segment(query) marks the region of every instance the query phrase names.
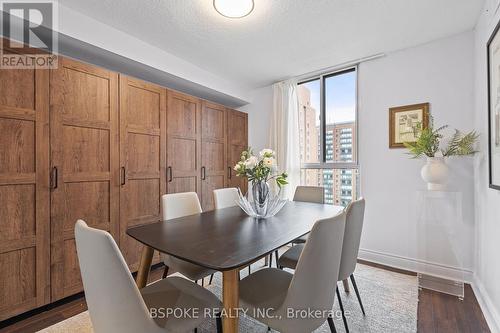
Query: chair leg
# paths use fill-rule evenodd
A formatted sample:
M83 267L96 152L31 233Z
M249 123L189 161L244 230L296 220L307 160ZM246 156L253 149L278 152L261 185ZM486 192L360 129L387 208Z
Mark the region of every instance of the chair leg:
M198 332L196 327L195 329L194 327L194 333L197 333Z
M212 284L213 279L214 275L215 274L211 274L209 282L209 285Z
M251 272L251 265L249 265L248 268L248 273L250 276Z
M342 317L344 324L346 332L349 333L349 330L347 321L344 310L338 287L336 288L336 292L339 303L340 308L342 313Z
M365 317L365 312L364 307L362 303L358 288L353 274L351 274L350 278L352 283L361 308L363 314Z
M201 281L201 286L204 287L204 278L202 278Z
M272 253L269 257L269 268L273 267L272 266L272 256L273 258Z
M279 267L278 262L278 257L279 253L278 255L278 250L275 250L274 254L275 254L276 265L277 269Z
M335 327L334 322L331 316L328 317L328 322L331 333L335 333L337 332Z
M222 327L221 313L220 312L216 314L216 327L217 333L221 333L223 332Z
M162 277L162 279L166 278L168 274L169 268L169 267L165 265L165 267Z

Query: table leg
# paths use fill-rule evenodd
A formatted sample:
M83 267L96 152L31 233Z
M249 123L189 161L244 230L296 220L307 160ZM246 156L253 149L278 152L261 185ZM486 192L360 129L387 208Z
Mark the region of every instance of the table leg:
M350 287L347 279L346 279L341 282L343 282L344 290L347 293L351 292L350 291Z
M224 309L223 326L223 333L234 333L238 332L238 324L237 309L239 305L239 269L234 269L236 270L223 271L223 305Z
M150 246L144 245L142 251L140 263L138 270L136 279L136 283L139 289L144 288L147 284L154 251Z

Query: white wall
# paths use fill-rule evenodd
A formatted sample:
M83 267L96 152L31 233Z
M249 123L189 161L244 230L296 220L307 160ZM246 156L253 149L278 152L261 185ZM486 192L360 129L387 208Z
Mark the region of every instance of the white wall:
M273 105L273 92L272 85L254 90L247 94L251 103L238 109L248 113L249 121L249 144L255 151L259 151L264 148L268 147L270 119Z
M416 231L416 191L426 187L420 177L420 170L424 161L409 159L403 149L388 149L388 111L390 107L416 103L429 102L437 124L445 124L465 130L474 129L473 96L473 54L474 36L471 31L460 35L389 54L384 58L361 64L359 68L359 150L361 174L361 191L367 202L365 229L363 233L361 257L385 264L408 269L416 269L417 262L430 261L425 267L428 271L446 276L456 276L455 266L464 266L467 279L472 277L474 245L474 204L473 159L452 160L449 164L452 170L450 189L463 192L463 211L464 223L457 228L455 237L459 240L463 262L457 265L456 258L448 256L439 247L427 248L425 255L418 251ZM249 113L250 144L258 150L267 144L269 116L272 108L272 87L266 87L251 92L251 104L240 109ZM432 239L433 234L423 234L419 239Z
M476 219L477 223L476 234L476 257L474 289L482 306L483 311L493 332L500 332L500 199L500 191L488 189L488 169L487 140L488 136L487 121L488 104L487 95L487 75L486 44L495 26L500 19L500 11L494 16L497 1L488 1L481 17L476 27L475 40L475 102L475 120L476 126L483 134L481 149L483 153L476 158L475 173Z
M361 176L361 191L367 202L364 229L360 256L366 259L412 270L416 269L418 263L423 263L427 272L450 277L462 274L453 268L465 268L466 278L470 279L473 266L474 232L473 158L448 161L452 171L449 189L463 192L463 215L464 223L455 227L455 235L451 238L460 241L458 258L463 258L463 262L457 262L456 258L445 253L449 246L447 234L438 235L431 230L417 233L417 218L416 191L426 187L419 175L424 160L412 160L405 153L405 149L388 149L388 108L396 106L429 102L436 125L449 124L452 129L473 130L473 33L469 32L427 44L389 54L383 58L360 64L359 69L359 156ZM429 240L424 252L422 246L418 247L416 241ZM438 240L441 246L433 246L432 240Z

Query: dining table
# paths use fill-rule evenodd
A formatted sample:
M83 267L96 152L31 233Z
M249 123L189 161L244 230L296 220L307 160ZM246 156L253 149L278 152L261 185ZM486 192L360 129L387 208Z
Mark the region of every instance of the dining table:
M342 211L344 207L332 205L293 201L288 201L282 209L274 216L265 219L250 217L238 206L204 212L197 214L140 226L132 227L127 230L128 235L144 245L142 250L140 263L136 278L138 289L146 286L153 256L155 250L175 257L197 265L222 272L223 332L228 333L238 332L238 318L237 311L239 304L239 271L250 264L284 246L291 243L296 239L310 232L314 224L318 220L333 217Z

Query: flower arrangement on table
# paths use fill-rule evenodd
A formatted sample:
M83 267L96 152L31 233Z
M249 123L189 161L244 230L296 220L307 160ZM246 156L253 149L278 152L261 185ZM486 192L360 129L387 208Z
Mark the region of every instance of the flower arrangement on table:
M275 151L268 149L262 149L256 157L251 148L249 148L242 152L240 161L234 166L237 176L246 177L251 184L251 189L245 197L239 190L239 196L238 205L250 216L261 218L265 218L273 216L285 205L286 201L279 198L282 187L288 184L287 178L288 174L284 171L279 173L276 161ZM272 191L269 185L270 181L274 181L278 187L278 193Z

